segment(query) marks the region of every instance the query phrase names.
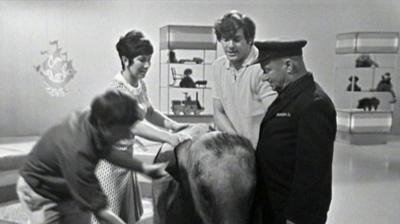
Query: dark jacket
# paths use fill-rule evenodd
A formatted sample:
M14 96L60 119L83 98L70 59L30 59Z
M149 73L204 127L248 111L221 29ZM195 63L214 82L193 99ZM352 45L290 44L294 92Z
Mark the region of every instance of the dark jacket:
M261 124L259 140L256 151L259 181L259 190L262 199L261 203L268 211L264 211L265 214L275 213L282 214L286 218L298 224L304 224L325 223L327 213L331 200L332 164L333 150L336 131L336 113L333 103L319 85L314 82L313 76L309 73L289 85L279 94L277 99L270 106ZM265 215L263 223L268 223L269 216Z

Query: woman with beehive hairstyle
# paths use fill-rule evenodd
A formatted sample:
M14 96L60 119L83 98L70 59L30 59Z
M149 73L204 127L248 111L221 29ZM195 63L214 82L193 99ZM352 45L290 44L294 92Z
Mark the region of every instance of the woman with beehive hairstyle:
M173 146L186 139L186 136L171 133L163 129L171 130L174 132L178 131L188 126L187 124L179 123L172 120L154 108L151 103L148 97L146 84L143 80L151 64L151 59L153 52L153 47L149 40L145 38L141 31L133 30L122 36L116 45L122 68L121 72L117 73L111 82L110 87L119 90L128 94L138 101L143 110L145 120L137 123L132 130L132 138L120 141L113 146L121 150L128 150L134 153L134 148L138 145L134 140L134 136L137 135L155 141L168 143ZM129 224L134 224L139 220L143 212L141 201L140 191L137 179L136 173L130 171L113 165L105 161L99 163L96 173L107 196L109 201L109 206L112 211L120 216L123 220ZM98 223L94 216L91 223Z

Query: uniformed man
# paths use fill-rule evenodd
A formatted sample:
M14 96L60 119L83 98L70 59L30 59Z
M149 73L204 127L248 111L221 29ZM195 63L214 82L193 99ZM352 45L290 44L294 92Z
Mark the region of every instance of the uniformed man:
M260 203L263 210L263 223L280 224L321 224L326 222L331 199L332 171L332 162L334 143L336 132L336 111L330 98L314 80L312 73L307 71L302 57L302 48L307 44L305 40L283 42L277 41L255 42L260 52L258 60L264 73L263 80L268 81L273 89L278 92L278 97L270 106L260 126L260 134L256 152L259 180Z

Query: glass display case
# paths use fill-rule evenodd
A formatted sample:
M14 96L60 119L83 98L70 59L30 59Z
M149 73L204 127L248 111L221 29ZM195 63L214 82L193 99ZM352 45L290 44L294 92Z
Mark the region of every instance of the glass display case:
M337 138L355 144L382 144L387 142L387 137L391 132L392 128L394 107L397 101L393 84L393 78L397 78L397 55L398 49L399 33L393 32L353 32L351 33L342 33L337 35L335 69L335 95L334 99L337 110L337 115L338 133Z
M211 89L212 83L212 73L211 66L217 55L217 43L214 32L213 27L209 26L194 26L172 25L168 25L160 28L160 39L159 94L159 110L170 116L183 117L190 119L205 117L212 117L212 93Z

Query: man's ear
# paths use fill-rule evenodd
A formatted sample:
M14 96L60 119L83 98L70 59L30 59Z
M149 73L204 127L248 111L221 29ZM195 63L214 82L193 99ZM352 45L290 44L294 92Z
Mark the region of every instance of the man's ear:
M295 68L294 61L289 58L285 58L284 60L283 58L283 62L285 69L288 74L293 74L295 72Z

